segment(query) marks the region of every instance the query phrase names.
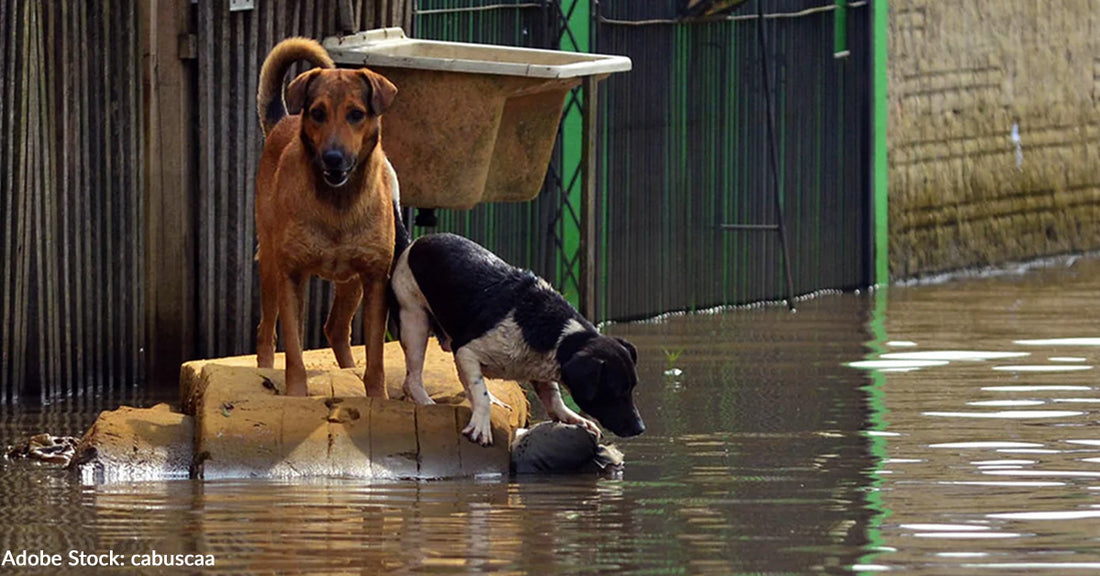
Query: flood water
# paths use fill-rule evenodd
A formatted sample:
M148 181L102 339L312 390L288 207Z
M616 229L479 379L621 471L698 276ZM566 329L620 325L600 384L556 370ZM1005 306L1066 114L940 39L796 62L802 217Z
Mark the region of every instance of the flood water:
M25 462L0 462L0 550L97 553L211 554L217 563L206 572L286 572L349 574L778 574L902 572L916 574L1061 574L1100 571L1100 384L1097 380L1100 344L1095 296L1100 290L1100 261L1078 259L1020 273L879 290L871 294L829 294L801 302L795 315L780 307L749 308L611 326L606 331L631 339L640 350L639 406L649 428L643 436L618 441L628 460L622 478L538 477L508 481L362 482L191 481L82 487L63 471ZM0 444L34 433L80 434L102 409L156 398L104 399L101 406L65 404L0 411Z

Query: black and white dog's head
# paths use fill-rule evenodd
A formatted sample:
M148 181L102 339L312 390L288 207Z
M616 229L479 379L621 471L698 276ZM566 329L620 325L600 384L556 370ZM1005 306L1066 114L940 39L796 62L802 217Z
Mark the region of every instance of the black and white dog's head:
M578 406L616 435L624 437L635 436L644 432L645 426L633 401L633 390L638 380L636 371L637 353L633 345L625 340L611 336L597 335L587 340L562 366L562 382L570 391Z

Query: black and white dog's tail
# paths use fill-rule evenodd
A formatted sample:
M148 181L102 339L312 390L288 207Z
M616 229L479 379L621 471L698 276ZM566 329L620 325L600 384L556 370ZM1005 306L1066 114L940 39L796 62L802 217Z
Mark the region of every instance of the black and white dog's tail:
M396 172L387 159L390 173L394 222L395 226L393 259L390 270L391 275L401 255L407 250L411 243L411 235L409 230L405 225L401 207L399 185ZM399 304L391 284L387 288L386 296L389 313L387 323L387 329L393 339L399 339L400 333Z
M392 196L392 201L394 216L395 231L393 261L391 265L391 273L398 259L410 245L411 241L410 233L404 222L402 214L399 183L396 171L387 158L386 163L389 173L390 185Z

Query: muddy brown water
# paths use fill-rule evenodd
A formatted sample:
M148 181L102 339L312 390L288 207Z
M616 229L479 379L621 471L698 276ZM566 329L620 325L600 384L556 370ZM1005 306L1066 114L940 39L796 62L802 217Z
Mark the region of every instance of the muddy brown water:
M84 487L62 471L25 462L0 462L0 552L29 550L68 557L69 551L120 554L210 554L216 562L207 572L559 574L774 574L902 572L920 574L1055 574L1100 572L1100 324L1095 299L1100 289L1100 261L1055 261L1030 271L851 294L823 295L801 303L795 315L778 306L739 309L609 326L606 331L634 340L641 354L638 399L649 430L641 437L617 441L628 458L623 478L535 477L506 481L364 482L342 481L187 481ZM138 396L0 410L0 444L33 433L80 434L103 407L156 401Z

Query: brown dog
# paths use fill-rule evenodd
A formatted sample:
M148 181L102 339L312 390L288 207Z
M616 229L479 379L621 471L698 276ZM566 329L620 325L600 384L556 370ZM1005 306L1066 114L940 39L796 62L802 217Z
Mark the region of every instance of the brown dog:
M272 367L275 347L275 325L280 316L286 354L286 395L307 395L301 336L304 308L303 294L306 281L315 274L335 283L335 297L324 331L341 368L355 366L350 347L351 321L365 292L364 328L366 348L365 388L369 396L386 397L382 361L387 309L386 292L395 246L395 217L399 219L397 178L382 149L380 117L396 95L396 88L387 79L367 69L338 70L323 47L311 39L293 38L280 42L266 58L261 71L258 93L258 111L266 139L257 176L255 210L261 290L261 318L257 338L257 360L260 367ZM318 67L299 75L288 85L283 102L283 79L292 64L302 59Z

